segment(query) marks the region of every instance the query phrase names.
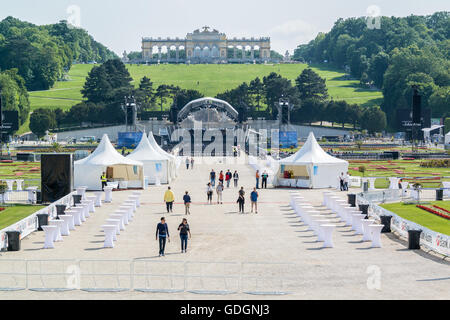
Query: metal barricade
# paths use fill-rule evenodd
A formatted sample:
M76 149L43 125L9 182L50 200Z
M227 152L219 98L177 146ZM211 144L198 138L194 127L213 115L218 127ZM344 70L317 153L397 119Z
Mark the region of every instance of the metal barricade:
M88 260L79 260L80 289L83 291L92 292L122 292L131 290L132 286L132 263L128 260L110 260L88 259Z
M133 287L135 291L143 292L164 293L176 293L185 291L185 262L179 261L163 261L148 259L136 259L132 261Z
M26 263L27 283L26 287L31 291L50 292L59 292L75 290L77 287L71 284L76 281L77 274L72 271L77 269L77 261L73 259L53 259L51 260L27 260Z
M241 264L234 262L186 262L186 272L185 276L186 286L186 291L192 293L198 294L221 295L233 294L240 292L240 278Z
M27 266L25 260L15 259L0 259L0 291L14 291L25 290L27 286Z

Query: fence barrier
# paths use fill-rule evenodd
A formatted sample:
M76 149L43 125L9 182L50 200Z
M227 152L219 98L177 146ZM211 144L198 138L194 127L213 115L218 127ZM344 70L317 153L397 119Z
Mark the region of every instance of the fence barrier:
M117 292L132 291L148 293L190 293L202 295L225 295L242 293L252 295L281 295L292 294L300 279L301 274L299 265L290 263L220 262L167 261L151 259L116 260L88 259L38 259L34 260L16 259L0 259L0 291L12 291L27 290L39 292L61 292L77 290L89 292Z

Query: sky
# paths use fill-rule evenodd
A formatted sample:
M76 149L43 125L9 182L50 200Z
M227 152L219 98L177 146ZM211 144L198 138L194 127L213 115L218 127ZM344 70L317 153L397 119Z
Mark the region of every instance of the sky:
M304 44L315 38L318 32L328 32L338 18L382 15L387 16L407 16L413 14L420 15L431 14L437 11L450 11L450 0L379 0L345 0L227 0L223 1L211 0L70 0L0 0L0 19L11 16L36 24L48 24L66 20L86 30L97 40L121 56L124 51L140 51L142 37L177 37L184 38L187 33L207 25L224 33L229 37L252 37L271 36L271 48L283 54L288 50L292 53L299 44Z

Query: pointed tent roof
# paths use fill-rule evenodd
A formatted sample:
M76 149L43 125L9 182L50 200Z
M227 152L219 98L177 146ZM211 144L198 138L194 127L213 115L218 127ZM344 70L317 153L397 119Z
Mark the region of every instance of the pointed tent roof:
M126 158L116 151L106 134L104 134L100 143L96 149L89 156L85 158L75 162L76 165L96 165L109 166L121 164L139 166L143 166L142 162Z
M347 161L334 157L325 152L316 141L314 134L310 132L306 142L305 143L302 148L293 155L284 159L280 160L280 163L285 164L299 163L300 164L308 163L323 164L344 163L348 163Z
M139 144L135 150L127 156L128 159L139 160L137 161L154 160L168 160L167 156L163 155L153 148L151 144L144 131L141 140Z
M172 155L163 150L157 143L153 135L152 131L150 131L148 137L148 139L152 147L157 151L164 156L168 157L171 159L175 159L175 156Z

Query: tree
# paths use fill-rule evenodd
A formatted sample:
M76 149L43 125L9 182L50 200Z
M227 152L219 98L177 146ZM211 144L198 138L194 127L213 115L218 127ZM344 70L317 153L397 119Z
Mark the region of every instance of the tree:
M259 112L260 108L260 103L262 99L262 96L264 92L264 86L259 77L256 78L250 82L249 86L249 90L250 92L254 97L254 99L256 103L256 107Z
M438 87L429 98L429 103L428 103L431 108L432 112L432 116L436 118L444 118L450 116L450 85L445 87Z
M137 104L144 110L148 110L152 109L156 99L152 81L148 77L144 76L141 80L139 86L139 87L136 91L136 96Z
M379 132L385 129L386 125L386 114L378 107L374 106L370 106L365 109L362 114L361 120L361 124L363 128L368 130L369 132L370 133Z
M328 97L328 93L325 81L325 79L321 78L318 74L311 69L307 68L297 77L296 81L296 85L301 99L315 99L324 100Z
M166 85L162 84L164 85L159 85L156 91L155 96L159 99L160 103L160 111L163 111L163 104L166 103L168 97L170 92L170 86Z
M44 136L48 130L56 126L56 122L54 114L50 111L52 110L40 108L35 110L30 117L30 124L29 126L32 132L40 138Z
M4 110L18 111L19 115L19 124L22 124L28 119L30 107L29 96L25 86L25 83L23 79L18 73L18 69L11 69L0 73L0 89L2 97L2 101Z
M298 89L294 87L289 79L284 78L279 75L275 73L272 73L267 76L263 78L263 82L265 94L265 99L269 110L274 118L275 118L278 112L277 107L280 97L289 98L291 106L299 106L300 104Z

